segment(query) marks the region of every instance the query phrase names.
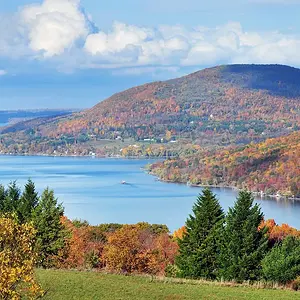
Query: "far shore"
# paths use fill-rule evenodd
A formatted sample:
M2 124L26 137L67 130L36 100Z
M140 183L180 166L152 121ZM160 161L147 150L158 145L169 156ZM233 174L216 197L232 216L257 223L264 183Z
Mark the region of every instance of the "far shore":
M34 156L47 157L64 157L87 158L104 159L102 158L110 159L108 158L115 159L141 159L158 160L167 159L167 157L159 157L153 156L155 157L143 156L126 156L126 157L119 155L93 155L89 154L85 155L69 154L56 154L34 153L20 153L22 154L14 153L0 153L0 156L29 156L36 157ZM150 172L144 168L147 173L152 176L155 176L159 181L167 183L179 184L183 184L193 188L203 188L207 187L212 188L226 188L231 189L237 191L242 190L234 186L222 185L212 185L194 184L190 184L187 182L178 182L169 180L165 180L160 178L154 173ZM260 192L256 192L250 191L255 196L259 196L263 199L264 198L270 198L278 200L300 201L300 198L294 197L290 197L282 195L278 195L270 194L263 193L262 197Z
M187 185L190 187L195 188L222 188L231 189L236 191L240 191L243 189L240 189L234 186L222 185L214 185L194 184L190 184L187 182L178 182L170 180L165 180L160 178L154 173L147 171L148 174L156 177L158 181L169 183ZM295 197L291 197L280 195L269 194L263 193L263 197L262 197L260 192L249 191L255 196L261 196L262 200L264 198L270 198L278 200L285 200L296 201L300 201L300 198Z

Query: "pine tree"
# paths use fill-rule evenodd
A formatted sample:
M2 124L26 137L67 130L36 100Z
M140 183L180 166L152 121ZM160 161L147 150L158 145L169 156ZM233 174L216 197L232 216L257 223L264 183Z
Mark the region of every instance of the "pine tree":
M288 236L280 243L274 246L270 252L266 255L262 262L263 276L265 280L276 282L283 284L290 282L300 276L300 239L296 237Z
M36 192L35 185L32 180L28 180L27 185L26 183L24 191L22 194L19 205L18 206L19 219L20 223L29 222L32 218L32 214L38 203L39 202L38 193Z
M0 185L0 214L3 213L4 213L4 203L7 195L5 187L2 185Z
M180 270L180 276L190 278L201 278L214 279L216 276L218 268L217 263L217 258L219 251L219 239L221 230L223 225L224 215L223 211L218 201L213 193L209 189L205 189L198 198L193 208L193 215L190 215L186 222L186 232L183 236L183 238L178 240L180 249L179 250L179 255L176 260L176 264Z
M220 277L226 280L235 280L239 282L247 280L258 280L261 274L261 262L267 250L268 242L265 228L257 230L263 219L263 215L258 205L257 204L253 205L254 200L250 192L243 191L239 193L236 203L233 208L230 208L225 221L225 228L223 232L223 244L221 248L220 259Z
M37 244L37 250L39 254L39 264L44 267L51 266L51 258L58 254L59 250L64 247L64 235L65 231L60 219L64 212L64 210L61 204L58 204L57 200L54 196L54 192L47 188L42 195L39 203L35 209L33 213L33 219L35 227L37 230Z
M16 183L16 181L15 181L11 183L10 183L7 190L5 192L5 189L2 189L1 193L5 196L2 203L2 207L3 213L13 214L17 214L18 217L18 209L20 198L21 191L20 190Z

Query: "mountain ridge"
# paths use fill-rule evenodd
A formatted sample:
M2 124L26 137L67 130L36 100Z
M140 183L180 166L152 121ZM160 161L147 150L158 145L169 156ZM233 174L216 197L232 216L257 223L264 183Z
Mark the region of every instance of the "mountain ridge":
M140 141L147 139L158 141L162 139L187 139L204 146L222 147L235 144L245 144L253 141L259 142L269 137L285 135L299 128L300 124L300 69L281 65L223 65L215 67L204 69L182 77L168 80L149 83L131 88L113 95L91 108L67 117L58 118L42 124L32 122L20 130L8 129L2 133L2 144L9 144L9 135L14 132L18 141L26 144L36 141L42 141L54 150L58 149L52 144L70 144L75 145L80 140L80 144L88 145L104 139L115 140L116 138Z

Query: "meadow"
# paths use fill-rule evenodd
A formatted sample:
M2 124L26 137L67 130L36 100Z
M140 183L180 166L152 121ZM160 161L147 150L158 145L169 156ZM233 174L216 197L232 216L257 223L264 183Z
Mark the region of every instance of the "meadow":
M300 293L288 290L268 289L261 289L244 286L224 286L217 283L194 282L178 284L173 279L160 281L151 277L139 276L129 276L109 274L105 274L98 272L84 272L60 270L46 270L38 269L36 272L37 279L47 293L43 299L54 299L58 300L73 299L78 299L93 300L97 299L108 300L115 300L119 299L126 300L156 300L182 300L202 299L219 300L227 299L236 300L244 299L251 300L277 300L300 299Z

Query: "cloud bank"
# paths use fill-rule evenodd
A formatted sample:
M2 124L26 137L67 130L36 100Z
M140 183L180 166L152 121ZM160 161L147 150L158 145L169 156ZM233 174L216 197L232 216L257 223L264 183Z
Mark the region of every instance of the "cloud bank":
M4 20L0 27L0 57L23 58L30 60L50 61L58 68L65 69L87 68L114 69L122 68L122 72L129 74L138 74L142 71L151 72L156 68L161 70L176 69L188 66L203 66L227 63L274 63L300 66L300 35L290 35L277 32L248 32L243 29L240 23L233 22L213 28L201 27L201 26L189 29L179 25L175 26L159 26L155 28L150 28L115 22L110 30L106 32L99 30L81 6L80 0L45 0L40 4L33 4L22 8L13 16ZM129 68L126 72L125 68Z

